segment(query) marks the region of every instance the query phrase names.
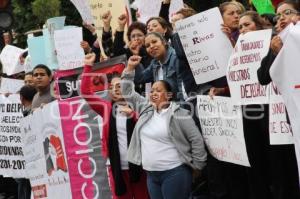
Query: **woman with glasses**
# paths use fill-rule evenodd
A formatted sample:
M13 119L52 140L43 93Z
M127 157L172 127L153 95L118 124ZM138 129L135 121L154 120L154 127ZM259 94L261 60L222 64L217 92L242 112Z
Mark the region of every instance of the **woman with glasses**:
M293 144L289 145L270 145L268 150L269 166L270 180L272 184L272 188L275 198L282 199L288 198L291 199L295 199L300 198L299 183L299 177L296 156L295 152L295 148ZM283 43L279 36L274 36L272 39L270 49L266 57L262 60L261 65L257 72L258 78L260 84L265 85L269 84L272 80L269 71L272 64L283 45ZM299 13L299 9L298 5L293 1L284 1L279 4L276 10L276 16L278 28L280 32L290 24ZM285 171L283 172L277 172L279 171Z
M151 61L151 57L147 53L145 48L144 43L146 32L146 24L139 22L133 22L128 28L126 38L127 36L128 43L124 39L125 27L128 20L127 15L121 14L118 19L118 26L115 32L114 39L112 41L112 30L110 24L112 17L110 12L105 13L102 18L103 20L104 27L103 29L104 31L102 39L103 43L103 47L105 50L105 52L110 52L109 56L112 57L123 55L125 54L127 58L133 55L137 55L141 57L141 62L144 66L148 66ZM136 86L136 91L140 93L144 92L145 88L144 84L140 84L135 80ZM143 70L143 68L137 70Z
M272 64L283 45L281 38L277 35L272 38L271 43L270 49L267 56L262 60L261 66L258 70L258 78L260 82L262 85L266 85L270 83L272 81L269 72L269 70ZM289 24L293 23L295 18L299 13L299 5L293 1L287 0L289 1L284 1L278 5L277 9L276 10L276 15L275 19L277 20L277 24L276 24L278 32L279 33L285 29Z

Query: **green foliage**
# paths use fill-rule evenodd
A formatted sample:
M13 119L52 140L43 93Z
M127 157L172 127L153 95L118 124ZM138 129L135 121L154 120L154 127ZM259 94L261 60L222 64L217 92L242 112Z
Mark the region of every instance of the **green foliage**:
M57 16L66 16L66 25L72 25L81 26L82 22L81 18L78 12L70 0L12 0L13 11L15 20L13 29L18 33L17 40L17 45L22 48L25 48L27 44L27 36L23 33L33 30L42 29L43 25L46 21L49 18Z
M41 23L43 23L49 18L60 16L60 8L61 4L60 0L35 0L32 4L32 9L33 13L37 18L37 20Z
M18 33L17 39L18 41L18 46L24 48L26 45L26 37L24 33L30 30L33 30L41 28L41 25L36 18L32 13L32 10L31 1L25 0L12 0L13 11L14 15L14 25L13 27L16 33Z

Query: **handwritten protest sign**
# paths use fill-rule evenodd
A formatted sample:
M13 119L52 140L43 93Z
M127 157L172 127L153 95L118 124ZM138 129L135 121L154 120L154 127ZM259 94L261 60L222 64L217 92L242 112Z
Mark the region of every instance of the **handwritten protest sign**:
M272 65L270 70L270 74L273 81L281 92L284 101L286 106L293 131L294 141L298 164L298 169L300 172L300 107L299 103L300 99L300 84L299 73L300 75L299 59L298 55L300 51L300 40L299 36L300 32L300 26L297 25L291 28L289 33L283 46Z
M27 176L30 180L31 185L34 198L63 198L70 199L72 198L70 186L69 169L67 163L67 159L65 150L64 141L60 118L59 107L57 101L51 103L44 106L43 109L38 109L28 116L22 121L21 128L24 136L26 168Z
M86 0L71 0L71 1L74 5L80 14L83 20L84 21L89 24L92 24L93 23L93 19L91 13L89 5L89 2Z
M285 106L284 101L281 95L281 94L275 84L272 82L270 85L270 95L269 116L269 124L270 140L270 144L273 145L278 145L293 144L293 133L290 125L287 121L286 107Z
M80 45L80 43L83 39L82 32L82 28L67 28L69 29L57 30L54 33L54 39L56 52L60 70L64 70L73 69L78 67L82 67L84 65L83 60L84 62L84 52Z
M23 154L23 143L21 138L20 125L20 121L23 116L22 113L22 106L20 102L20 96L16 94L12 94L7 97L3 95L0 95L0 156L0 173L8 177L23 177L25 174L25 162Z
M193 74L197 84L199 84L214 80L223 76L225 76L226 72L227 65L229 57L232 51L232 47L230 41L226 36L221 30L221 25L223 22L221 15L218 8L214 8L193 16L176 22L176 29L179 35L187 58Z
M22 80L6 78L1 78L1 82L0 93L4 94L6 93L15 94L20 91L21 87L24 85L24 81Z
M240 36L232 53L229 60L228 67L227 78L229 86L232 99L237 103L244 105L251 104L267 104L269 101L268 91L268 87L260 85L258 81L257 74L257 69L260 67L261 61L266 55L269 49L271 37L271 29L267 30L264 30L249 32Z
M208 96L197 96L197 107L203 136L206 144L210 152L213 156L219 160L241 165L246 166L250 166L248 159L244 137L242 116L241 107L233 104L231 98L221 97L214 97L214 101Z
M24 71L24 67L20 64L19 60L20 56L24 53L24 50L10 45L6 45L3 49L0 55L0 60L2 64L3 69L3 73L6 73L7 75L11 75Z

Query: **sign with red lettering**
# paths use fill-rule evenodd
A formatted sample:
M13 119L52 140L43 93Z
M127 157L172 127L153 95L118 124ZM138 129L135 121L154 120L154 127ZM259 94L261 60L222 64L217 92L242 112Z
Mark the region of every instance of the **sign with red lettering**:
M278 145L293 144L293 134L291 126L287 121L287 119L286 108L282 97L276 85L272 82L270 85L270 95L269 116L269 122L270 144L273 145Z
M228 67L227 75L227 79L229 86L232 99L237 103L244 105L251 104L267 104L269 100L268 95L268 86L263 86L259 84L257 76L257 69L260 67L261 61L266 55L269 49L271 37L271 29L267 29L269 30L264 30L249 32L240 36L232 53L229 60Z
M216 97L212 100L209 96L197 96L197 106L202 132L203 137L206 144L211 154L217 159L223 161L241 165L246 166L250 166L247 154L244 136L242 116L241 106L237 105L234 105L231 99L227 97Z
M198 14L176 22L176 30L178 33L187 58L193 74L197 84L205 83L216 79L226 75L226 71L228 60L232 51L232 46L229 40L226 36L221 30L221 24L223 24L223 20L218 8L214 8Z

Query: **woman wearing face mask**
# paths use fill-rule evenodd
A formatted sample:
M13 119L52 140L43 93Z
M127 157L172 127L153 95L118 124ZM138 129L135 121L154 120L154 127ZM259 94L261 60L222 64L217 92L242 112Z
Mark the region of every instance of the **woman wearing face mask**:
M131 138L136 120L132 115L132 110L127 105L121 94L120 85L121 80L119 76L112 77L109 88L109 94L112 102L102 99L93 93L90 86L94 76L91 74L93 65L95 60L95 54L87 54L85 60L85 67L82 75L81 90L82 97L83 97L94 111L101 115L103 119L102 150L103 156L109 160L108 173L113 199L145 199L149 198L146 185L146 178L145 173L140 166L129 163L127 159L127 151Z
M192 175L192 169L201 170L205 165L206 157L206 153L202 137L190 114L184 109L172 101L172 89L170 84L165 80L158 80L153 84L150 95L150 102L135 92L133 88L134 66L140 61L134 57L131 57L128 62L128 66L124 71L122 75L122 94L127 102L132 105L134 109L140 116L137 122L129 148L128 153L128 160L133 163L140 165L147 171L147 183L149 194L152 199L188 199L191 191ZM150 53L155 56L159 54L154 48ZM146 47L147 45L147 38L156 35L152 33L146 37Z
M279 36L274 36L271 41L271 44L270 49L267 55L262 61L261 66L258 70L257 73L259 81L262 85L266 85L270 83L272 81L269 72L271 66L276 57L283 45L283 43ZM295 18L299 15L300 8L299 10L299 5L293 1L284 1L279 4L276 10L276 17L278 29L278 33L285 29L289 24L294 22Z
M137 80L135 80L139 83L143 83L154 82L160 80L167 80L171 85L174 90L174 93L179 94L178 96L174 96L174 98L183 100L183 96L181 94L181 80L179 76L179 66L180 62L173 48L168 45L164 37L160 34L156 32L152 32L147 34L145 38L145 45L147 52L152 58L150 65L145 67L141 64L141 57L137 56L133 56L128 59L131 60L135 60L129 62L128 66L133 69L135 69ZM136 68L146 68L142 71L137 71Z

